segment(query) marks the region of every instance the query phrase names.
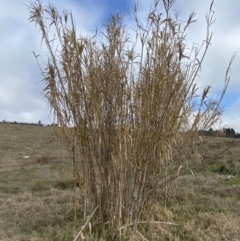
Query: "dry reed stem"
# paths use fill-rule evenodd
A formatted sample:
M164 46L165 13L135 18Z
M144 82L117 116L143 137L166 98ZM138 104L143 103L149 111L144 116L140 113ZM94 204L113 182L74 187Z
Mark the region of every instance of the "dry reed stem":
M108 227L113 237L117 236L121 239L125 232L119 227L125 227L129 223L133 224L133 231L137 231L138 225L142 214L147 211L151 202L158 199L159 189L165 192L165 204L173 181L179 176L179 171L184 160L175 158L193 147L199 130L209 128L220 119L222 110L220 104L229 82L229 75L230 67L235 56L231 59L226 75L223 91L219 98L213 99L210 95L210 85L203 89L202 96L198 97L198 90L196 79L207 51L210 45L212 36L210 29L214 21L213 2L211 3L207 17L206 39L198 49L194 44L191 50L187 50L185 41L186 31L194 22L195 13L191 13L184 27L177 15L172 16L170 12L171 7L175 1L163 0L166 16L158 11L159 1L155 1L154 8L150 10L145 27L140 21L137 15L137 4L134 8L135 34L136 39L135 44L128 35L123 24L123 17L119 15L111 16L109 22L105 25L104 42L97 43L97 34L91 38L85 37L78 37L71 13L64 12L63 16L59 15L56 9L51 4L43 8L39 0L31 0L28 7L30 14L29 20L39 26L42 33L42 39L48 48L50 56L45 69L41 69L44 86L43 93L55 115L56 121L60 126L58 134L65 142L73 156L73 175L81 183L84 208L83 213L85 222L95 207L99 207L95 216L95 222L101 225L100 231ZM52 40L48 35L51 26L56 29L57 40ZM47 25L46 14L52 23ZM140 44L140 53L136 53L138 44ZM74 150L71 148L74 140ZM117 235L114 230L119 230Z
M173 223L171 222L167 222L153 221L140 221L137 223L142 224L162 224L167 225L180 226L180 224ZM134 225L134 223L130 223L132 224L129 224L125 226L120 228L121 229L125 229L123 228L129 227Z
M82 227L78 234L76 235L73 241L76 241L82 233L86 226L89 222L96 211L99 207L100 206L97 206L88 218L84 225Z

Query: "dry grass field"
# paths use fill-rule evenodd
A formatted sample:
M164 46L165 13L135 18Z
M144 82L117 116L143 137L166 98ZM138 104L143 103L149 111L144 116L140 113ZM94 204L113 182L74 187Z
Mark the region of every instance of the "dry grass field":
M73 185L71 159L69 159L64 146L57 140L51 127L26 126L5 124L0 124L0 240L8 241L13 240L18 241L73 240L73 196L72 189ZM227 240L236 241L240 239L240 139L204 137L207 142L198 149L202 157L200 163L196 161L193 154L188 157L188 166L182 168L179 179L174 184L167 203L167 208L162 209L162 201L160 197L158 205L152 207L152 221L167 222L163 225L151 222L140 224L141 235L129 236L129 240L182 240L186 241L203 240ZM79 219L81 219L81 206L79 205ZM81 186L78 193L81 195Z

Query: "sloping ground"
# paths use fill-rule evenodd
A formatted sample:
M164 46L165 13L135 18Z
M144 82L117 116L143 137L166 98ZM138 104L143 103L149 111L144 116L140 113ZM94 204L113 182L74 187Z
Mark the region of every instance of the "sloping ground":
M176 188L172 192L168 206L171 211L174 215L175 222L182 225L171 228L171 236L175 237L173 240L240 240L240 229L239 225L240 221L240 180L239 176L229 180L225 175L220 175L216 173L209 172L204 174L198 173L195 177L186 175L180 178Z
M73 216L73 209L72 192L71 163L64 147L55 137L52 127L23 126L19 125L0 124L0 129L0 222L0 240L25 240L71 240L72 236Z
M37 241L44 240L73 240L73 217L72 172L71 161L68 157L65 148L55 137L51 127L26 126L4 124L0 124L0 240ZM140 233L129 236L129 240L205 240L240 240L240 145L238 139L218 138L212 139L208 137L205 144L198 149L202 157L201 162L208 165L195 164L195 160L190 155L187 166L181 169L180 176L169 195L166 209L161 206L163 200L159 199L159 205L155 205L146 217L147 223L139 224ZM81 206L79 205L78 219L81 219ZM168 222L162 225L155 221Z

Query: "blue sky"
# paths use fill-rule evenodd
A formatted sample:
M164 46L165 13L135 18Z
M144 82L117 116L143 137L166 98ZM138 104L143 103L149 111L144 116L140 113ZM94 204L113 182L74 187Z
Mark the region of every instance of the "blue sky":
M46 49L40 46L41 40L41 33L28 20L28 11L25 5L28 1L18 0L1 0L0 5L1 13L0 20L0 120L16 121L37 122L40 120L44 123L50 123L49 112L45 101L41 95L42 86L40 82L42 77L35 60L32 51L43 56L47 54ZM225 73L230 59L234 51L239 51L231 68L231 81L226 95L223 101L225 111L223 115L223 125L231 127L240 132L240 17L239 13L240 5L240 0L225 1L221 0L216 0L214 5L216 21L212 27L213 33L212 45L208 52L200 74L199 81L203 87L207 84L212 84L213 88L213 93L219 93L224 84ZM57 7L60 13L65 9L72 10L78 32L82 35L92 35L94 29L98 28L101 32L102 25L109 17L110 12L114 13L121 12L125 15L125 24L130 27L131 21L128 15L132 14L132 5L136 1L130 0L51 0L51 3ZM173 8L181 11L180 19L186 19L193 10L197 12L196 19L198 20L189 31L189 43L193 40L201 43L205 36L205 15L208 10L211 0L177 0ZM143 23L153 1L139 0L139 15ZM47 4L48 0L42 0L42 4Z

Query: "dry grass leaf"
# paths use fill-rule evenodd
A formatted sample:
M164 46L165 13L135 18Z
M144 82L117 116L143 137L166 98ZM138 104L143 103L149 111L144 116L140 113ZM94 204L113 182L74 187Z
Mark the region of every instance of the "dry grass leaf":
M209 93L210 86L206 87L200 97L197 94L198 87L196 79L211 42L211 26L214 21L213 1L206 17L206 37L199 49L187 50L187 29L194 21L195 13L191 13L184 27L177 15L171 15L171 8L175 1L163 1L165 12L161 14L157 1L151 10L144 26L137 15L137 5L134 9L133 18L136 26L133 38L129 37L121 14L111 15L108 22L104 25L103 41L98 41L98 34L91 37L79 37L71 12L64 12L62 17L51 3L44 7L39 0L30 0L27 6L29 11L29 21L35 23L40 29L42 40L49 51L48 60L43 70L39 65L43 78L43 93L59 127L53 127L57 135L65 145L69 155L68 159L64 157L63 148L57 148L52 138L43 139L43 133L36 135L37 129L27 129L29 141L24 144L17 134L22 129L17 129L13 141L18 144L16 151L20 157L27 155L31 156L28 163L22 158L21 162L27 166L12 173L11 166L4 173L2 180L7 180L11 177L12 182L3 182L2 191L9 194L5 207L11 207L10 213L20 221L17 226L23 233L36 233L44 238L49 236L59 240L64 238L64 230L71 236L67 224L78 230L78 225L86 223L95 208L99 207L92 217L90 228L85 227L84 236L90 237L92 229L97 235L119 240L126 230L118 227L125 227L138 234L139 239L155 239L159 237L184 238L184 232L177 233L179 227L167 227L159 225L150 225L144 228L140 221L153 205L158 213L155 218L171 219L175 218L173 209L168 212L157 208L158 203L167 206L167 198L180 210L179 203L184 204L198 217L199 210L192 211L195 203L198 208L204 208L197 199L211 201L203 194L199 194L207 182L204 176L199 179L195 169L211 161L201 154L202 142L198 131L208 129L220 120L222 111L221 102L229 82L230 67L235 56L230 60L222 93L215 99ZM193 177L185 180L185 184L175 191L175 198L172 192L175 182L181 175L185 175L190 169ZM187 149L195 151L189 156L188 168L184 168L184 158L179 158ZM6 220L16 226L16 218L8 217L6 210L1 210ZM10 143L5 142L4 147L8 159L12 149ZM73 202L75 207L72 214L73 220L69 221L69 205ZM50 26L55 35L56 39L49 39ZM190 214L186 212L179 216L188 220ZM35 166L30 162L32 158L41 165ZM67 170L66 176L60 174L62 169ZM24 194L24 190L31 191L32 195ZM19 166L15 155L13 162ZM31 139L35 139L34 148ZM56 155L56 160L49 158ZM55 232L54 225L59 227ZM36 179L31 182L32 175ZM48 194L51 198L45 199ZM22 180L19 186L18 180ZM197 186L197 192L193 189ZM145 232L147 228L150 233Z

